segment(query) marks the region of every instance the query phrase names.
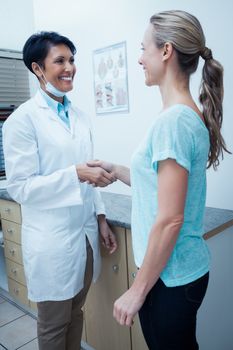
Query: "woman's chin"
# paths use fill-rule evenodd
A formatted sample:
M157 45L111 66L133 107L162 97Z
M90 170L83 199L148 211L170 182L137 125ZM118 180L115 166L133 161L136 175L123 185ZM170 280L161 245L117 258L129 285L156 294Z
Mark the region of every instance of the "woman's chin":
M149 87L153 85L150 80L146 79L145 81L145 85Z

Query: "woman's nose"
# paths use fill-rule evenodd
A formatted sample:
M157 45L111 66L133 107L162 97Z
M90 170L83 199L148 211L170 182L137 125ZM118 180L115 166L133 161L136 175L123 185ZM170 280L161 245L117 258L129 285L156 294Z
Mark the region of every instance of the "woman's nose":
M141 55L138 60L138 62L141 66L142 64L142 62Z

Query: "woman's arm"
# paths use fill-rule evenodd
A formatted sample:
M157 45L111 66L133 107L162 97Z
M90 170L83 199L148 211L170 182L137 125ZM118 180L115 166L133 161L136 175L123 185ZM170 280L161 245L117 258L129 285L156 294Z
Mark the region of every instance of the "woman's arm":
M87 164L90 167L100 167L110 173L113 174L114 177L119 180L126 184L126 185L131 186L130 179L130 170L129 168L124 166L100 160L95 160L93 161L88 161Z
M114 305L114 316L121 325L126 325L131 326L135 315L139 310L143 304L148 293L157 281L162 271L166 265L175 245L178 236L183 223L184 211L188 180L188 172L184 168L177 164L175 160L169 159L159 162L158 175L158 214L155 222L151 229L146 253L141 267L137 274L134 282L130 289L117 300Z

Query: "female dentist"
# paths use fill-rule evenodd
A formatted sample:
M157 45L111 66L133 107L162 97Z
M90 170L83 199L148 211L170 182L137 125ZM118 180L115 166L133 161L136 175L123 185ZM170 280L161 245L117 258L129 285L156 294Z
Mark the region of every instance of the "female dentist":
M26 42L23 49L23 60L28 69L38 77L40 87L35 96L20 106L6 121L3 128L3 144L8 185L7 190L12 198L22 206L22 242L23 258L28 290L28 298L37 303L38 311L37 331L40 350L80 350L83 320L82 309L92 278L97 279L100 269L98 226L104 244L112 254L116 249L117 244L114 236L105 219L104 207L99 194L89 183L102 187L116 181L113 175L100 168L90 168L85 164L89 159L93 159L92 138L90 123L88 117L68 100L66 93L72 89L76 69L74 61L75 46L69 39L54 32L41 32L31 36Z

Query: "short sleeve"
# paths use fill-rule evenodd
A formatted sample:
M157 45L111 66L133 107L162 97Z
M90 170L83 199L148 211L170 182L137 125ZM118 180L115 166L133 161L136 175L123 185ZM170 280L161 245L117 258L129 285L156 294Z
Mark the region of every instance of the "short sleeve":
M175 160L179 165L183 167L189 172L191 171L191 166L194 143L193 138L192 131L188 122L187 115L185 118L181 115L176 116L172 116L161 116L157 122L154 126L151 136L152 167L157 171L159 161L165 160L169 158Z

